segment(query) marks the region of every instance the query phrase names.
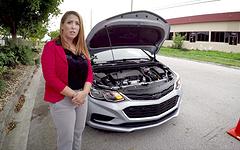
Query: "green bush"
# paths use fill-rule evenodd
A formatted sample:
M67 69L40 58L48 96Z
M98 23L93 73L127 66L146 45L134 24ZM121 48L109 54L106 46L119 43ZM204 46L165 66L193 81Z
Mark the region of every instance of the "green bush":
M5 66L1 66L0 64L0 80L1 78L3 73L7 71L7 67Z
M16 46L12 47L12 51L14 52L15 56L20 63L24 65L30 65L34 64L34 61L33 54L34 56L33 52L34 53L30 47L29 46L19 45L21 46L14 45Z
M6 72L7 68L8 67L2 66L0 64L0 93L1 95L4 91L5 83L2 77L4 76L2 75Z
M20 64L27 65L34 65L36 57L38 52L36 52L36 49L33 49L30 42L22 42L24 41L15 42L15 43L9 40L5 46L0 46L0 94L4 92L5 88L5 81L8 80L6 77L9 76L7 71L11 68L13 68Z
M24 45L22 45L10 44L12 45L0 47L0 66L14 67L19 64L28 65L33 65L34 63L34 54L33 49L28 46Z
M4 80L1 80L0 78L0 93L1 95L4 91L5 84Z
M0 50L0 66L15 67L18 63L19 65L19 63L16 56L15 55L15 54L10 47L4 46L5 47L1 47Z
M185 38L185 37L180 35L180 34L177 33L173 39L173 44L174 42L173 47L173 48L180 49L182 48L183 42Z

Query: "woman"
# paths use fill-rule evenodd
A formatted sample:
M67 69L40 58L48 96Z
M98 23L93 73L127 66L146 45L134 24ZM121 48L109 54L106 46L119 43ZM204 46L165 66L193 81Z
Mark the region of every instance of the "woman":
M41 59L43 75L45 80L45 91L44 100L49 102L50 108L50 112L56 127L58 137L57 142L58 150L81 150L81 145L82 133L84 129L85 125L87 110L87 96L90 91L91 86L93 79L92 67L91 66L89 56L84 37L84 33L83 22L81 16L77 12L73 11L67 11L63 16L61 20L60 27L60 34L57 38L53 40L48 42L44 47Z

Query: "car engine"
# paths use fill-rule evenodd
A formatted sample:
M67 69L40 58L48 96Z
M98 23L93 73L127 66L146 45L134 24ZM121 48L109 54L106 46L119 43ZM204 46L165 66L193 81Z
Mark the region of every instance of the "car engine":
M133 69L123 69L118 71L110 72L107 71L103 72L94 73L94 77L96 84L97 85L110 87L112 88L117 87L121 87L130 86L138 84L142 84L155 81L161 80L165 79L164 80L168 79L169 74L167 69L160 69L162 68L155 66L151 66L153 67L141 67Z

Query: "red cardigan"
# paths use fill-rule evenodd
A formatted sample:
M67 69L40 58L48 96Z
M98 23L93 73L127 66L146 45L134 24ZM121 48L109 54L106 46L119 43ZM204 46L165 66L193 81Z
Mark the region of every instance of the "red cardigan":
M60 93L68 84L68 64L67 60L66 55L62 46L61 45L57 45L55 40L52 40L45 44L42 54L41 59L42 69L44 78L46 82L45 83L45 89L44 100L50 102L54 103L59 101L63 99L64 97L65 96ZM93 76L91 64L89 59L87 59L88 61L88 74L86 82L88 82L92 83L93 81Z

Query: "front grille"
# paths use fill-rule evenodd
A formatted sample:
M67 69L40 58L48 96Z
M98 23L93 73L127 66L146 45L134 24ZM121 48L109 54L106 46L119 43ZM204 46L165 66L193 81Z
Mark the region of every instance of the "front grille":
M159 119L150 121L142 122L138 122L124 123L119 125L119 126L124 127L141 127L151 125L160 123L176 114L176 113L178 110L179 109L175 109L175 110L163 117Z
M175 96L170 99L159 104L152 105L138 106L134 106L128 107L123 110L126 115L130 118L135 118L150 117L159 115L169 110L175 106L176 106L179 96Z
M152 94L147 94L135 93L133 94L127 93L126 96L131 99L138 100L150 100L159 99L164 96L171 92L174 88L174 85L171 85L171 86L164 90L163 90L160 92Z
M108 126L111 125L109 126L124 127L130 128L139 127L143 127L145 126L157 124L162 122L169 118L170 118L177 113L178 109L173 110L171 113L170 113L159 119L150 121L140 122L131 122L120 124L109 124L101 122L99 122L95 120L90 120L98 124L100 124Z

